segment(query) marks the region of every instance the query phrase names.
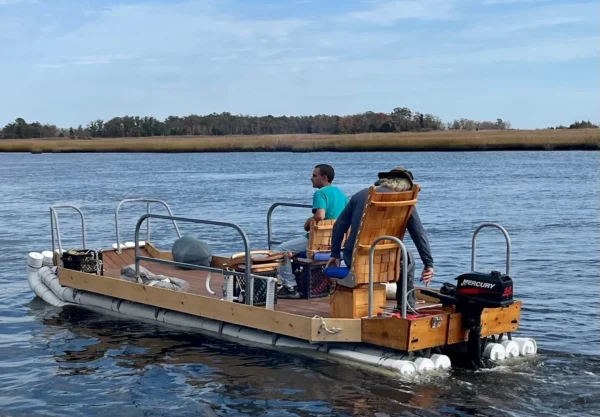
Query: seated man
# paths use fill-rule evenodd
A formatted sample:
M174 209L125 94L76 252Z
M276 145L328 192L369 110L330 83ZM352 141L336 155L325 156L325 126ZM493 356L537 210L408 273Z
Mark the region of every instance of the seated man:
M332 166L325 164L320 164L315 167L313 171L311 180L313 187L319 189L314 193L312 208L313 216L309 217L305 223L304 228L307 232L310 228L311 222L337 218L347 204L348 199L344 193L337 187L332 185L335 173ZM297 284L293 275L291 261L288 258L280 268L280 276L283 285L279 288L277 296L280 298L299 298L300 295L297 289ZM307 234L280 244L275 250L277 252L286 252L289 258L297 254L306 250L308 239L308 232Z
M340 265L341 253L341 245L345 234L351 225L351 230L343 251L343 258L347 268L351 267L353 247L356 239L363 211L369 192L369 188L365 188L354 195L336 221L332 233L332 244L331 256L326 267ZM407 225L407 229L418 251L425 268L421 275L421 281L428 285L434 275L433 260L427 236L419 217L415 206ZM388 172L378 173L379 180L375 183L378 192L400 192L412 189L413 185L413 176L411 172L400 166ZM407 249L408 264L407 277L408 305L414 309L416 298L413 289L413 285L415 269L415 262L411 251ZM402 305L401 273L398 278L396 297L398 310Z

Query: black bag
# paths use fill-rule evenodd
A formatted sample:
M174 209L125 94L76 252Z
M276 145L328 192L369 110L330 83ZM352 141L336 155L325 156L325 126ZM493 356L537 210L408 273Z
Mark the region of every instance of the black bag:
M90 249L86 250L80 250L72 249L62 254L63 268L99 275L103 275L104 271L103 266L103 256L102 252Z

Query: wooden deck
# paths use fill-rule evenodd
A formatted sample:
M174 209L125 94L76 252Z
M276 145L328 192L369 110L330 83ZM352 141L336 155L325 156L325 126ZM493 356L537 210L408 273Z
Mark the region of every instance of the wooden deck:
M217 299L222 299L222 293L223 275L218 273L212 272L210 288L218 294L213 295L208 292L205 285L209 272L198 270L186 270L170 265L153 262L141 261L140 265L144 267L153 273L182 279L187 281L190 285L189 293L200 295ZM331 296L327 297L310 299L278 299L274 310L310 317L317 315L325 318L330 317L330 304ZM107 251L103 252L103 256L105 267L105 276L120 278L120 268L125 265L135 264L135 255L133 249L125 249L120 253L113 251ZM140 248L140 255L150 257L155 257L144 248Z

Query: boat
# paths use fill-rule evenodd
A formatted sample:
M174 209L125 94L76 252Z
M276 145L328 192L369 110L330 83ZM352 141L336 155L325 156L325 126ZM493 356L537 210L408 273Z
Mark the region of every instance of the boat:
M519 329L522 301L513 297L510 236L504 227L496 223L481 223L472 237L471 270L456 277L457 283L445 283L440 289L415 287L416 307L408 306L406 280L407 251L402 240L420 188L417 184L407 192L379 193L371 186L353 252L352 267L326 268L334 219L311 224L307 251L292 258L273 250L272 215L277 207L311 208L306 204L279 202L272 204L267 213L267 243L264 250L251 250L247 233L236 224L222 221L175 216L167 202L152 198L125 199L118 203L115 214L116 243L100 249L89 249L86 244L86 222L82 210L75 205L51 205L50 212L52 249L29 253L27 264L29 286L35 295L56 307L75 305L98 312L180 327L224 339L360 365L397 376L408 377L444 372L457 365L477 369L537 356L537 342L532 338L514 335ZM244 252L213 254L208 263L184 262L175 259L173 248L160 248L150 240L150 220L171 222L179 240L183 239L177 223L191 223L236 230L244 244ZM479 231L488 227L499 229L506 239L506 271L478 272L476 268L476 241ZM67 250L62 247L58 210L74 210L81 219L82 246ZM282 262L292 262L302 299L277 299L277 269ZM119 227L119 213L122 205L142 202L148 209L137 221L133 240L122 242ZM168 214L151 213L150 204L160 204ZM396 310L395 290L402 291L402 309ZM399 272L404 276L400 289L394 283ZM145 223L147 237L141 241L140 232Z

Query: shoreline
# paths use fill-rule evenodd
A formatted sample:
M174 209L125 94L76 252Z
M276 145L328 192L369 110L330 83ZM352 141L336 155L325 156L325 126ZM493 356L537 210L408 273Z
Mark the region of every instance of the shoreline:
M427 132L383 133L367 133L352 135L330 135L306 134L239 136L182 136L74 139L67 138L7 139L0 140L0 152L55 153L186 153L201 152L210 153L233 152L293 152L297 153L318 152L374 152L378 151L401 152L455 152L478 151L529 151L600 150L600 129L549 129L543 130L439 131Z

